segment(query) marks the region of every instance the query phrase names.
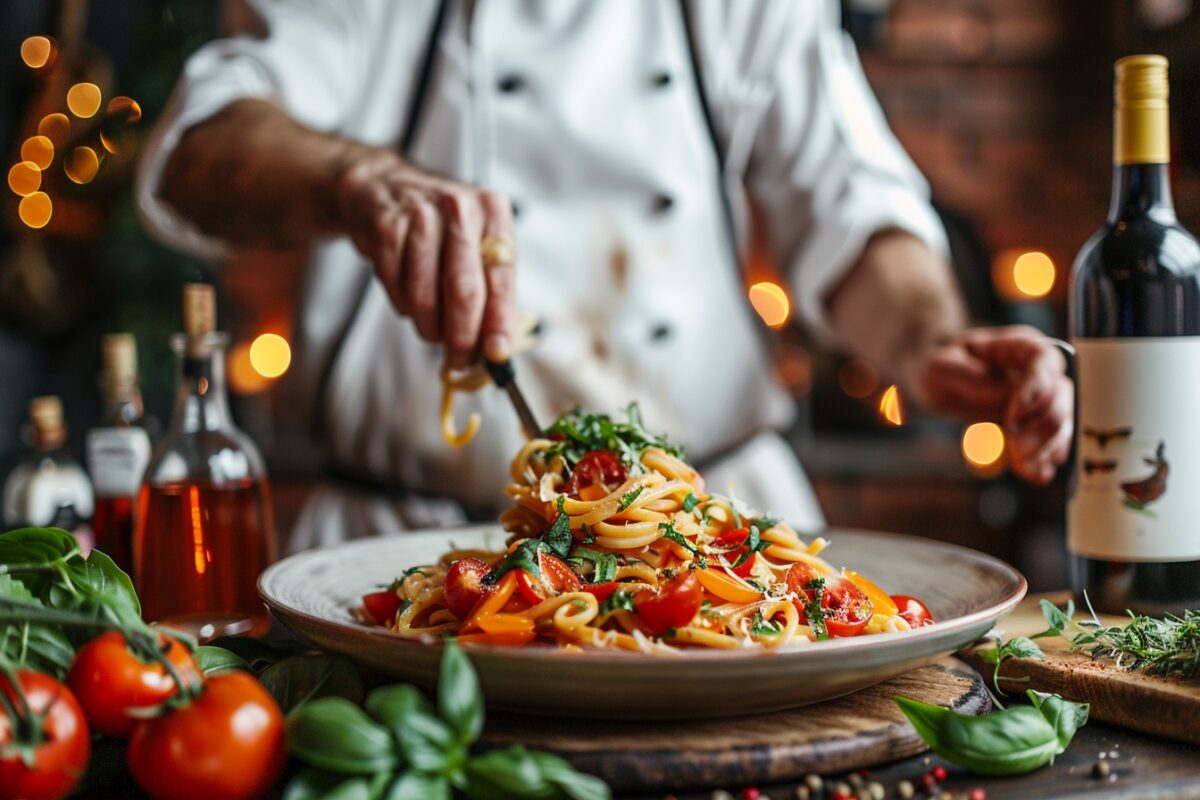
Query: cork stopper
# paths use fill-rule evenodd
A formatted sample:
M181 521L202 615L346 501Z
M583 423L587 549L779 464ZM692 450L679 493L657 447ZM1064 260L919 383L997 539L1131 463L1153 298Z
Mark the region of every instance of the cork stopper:
M32 425L37 446L41 448L55 448L59 446L65 441L66 435L61 401L58 396L49 395L32 398L29 405L29 415Z
M138 382L136 342L135 337L128 333L114 333L103 336L101 345L105 384L110 387L128 387Z
M183 287L183 328L186 339L186 349L189 356L202 357L208 355L211 350L210 337L215 331L216 318L215 303L215 291L213 285L190 283Z

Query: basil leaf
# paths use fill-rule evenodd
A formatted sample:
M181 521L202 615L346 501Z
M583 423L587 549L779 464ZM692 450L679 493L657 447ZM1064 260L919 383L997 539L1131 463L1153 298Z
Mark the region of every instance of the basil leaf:
M529 756L538 766L544 778L559 789L561 794L571 800L611 800L612 795L608 786L599 778L577 771L563 758L542 751L530 751Z
M672 523L668 522L659 523L659 529L663 531L662 536L680 545L694 555L699 553L698 548L681 534L675 530Z
M533 798L554 797L554 787L544 774L538 763L525 748L518 744L502 749L492 750L468 760L465 767L467 783L466 792L471 798Z
M287 718L287 734L289 753L308 765L338 773L358 775L394 769L397 764L394 739L388 729L375 722L357 706L343 698L323 698L305 704Z
M256 673L286 658L309 651L309 646L297 641L288 641L268 642L246 636L223 636L210 641L208 645L222 648L242 658Z
M423 772L445 773L460 764L465 751L448 724L434 715L414 710L404 716L403 723L399 727L399 748L406 761L414 768Z
M464 745L469 745L477 739L482 731L484 719L483 701L477 675L465 653L456 645L448 643L443 652L438 685L438 709L441 716L455 731L459 741Z
M63 678L68 670L76 652L69 639L58 626L47 623L35 623L19 619L20 604L36 608L42 607L24 584L12 576L0 574L0 598L13 600L16 620L0 625L0 654L16 664L27 666Z
M685 513L691 513L700 502L698 497L690 491L682 503L682 508Z
M366 710L374 719L387 727L398 742L407 718L414 713L433 715L435 710L423 694L413 685L403 684L381 687L371 692L366 699L364 706Z
M483 583L487 585L493 585L506 573L515 569L523 569L535 576L540 577L541 573L538 561L538 554L541 548L541 542L536 539L527 539L515 548L505 559L483 578Z
M202 673L206 676L210 676L241 669L251 671L250 665L242 658L236 654L221 647L207 645L197 647L192 654Z
M950 762L984 775L1008 775L1025 773L1052 762L1054 757L1064 749L1055 727L1040 710L1029 705L997 710L982 716L963 715L951 710L905 697L894 697L896 702L922 738L936 753Z
M808 624L813 630L818 640L825 640L829 638L825 621L825 614L822 604L823 595L825 590L825 582L823 578L815 578L807 583L803 588L813 592L813 596L805 601L805 613Z
M598 614L603 615L608 614L618 609L622 609L632 612L636 611L633 601L633 597L631 593L622 589L617 589L607 598L600 605Z
M370 800L370 788L367 780L361 777L349 778L339 774L324 772L311 767L305 767L289 783L283 795L283 800Z
M392 785L385 796L385 800L447 800L451 797L449 780L444 776L425 774L414 769L410 769L401 775Z
M1027 658L1043 660L1045 656L1040 647L1028 637L1017 637L1008 641L1001 650L1004 657Z
M595 566L591 581L593 583L605 583L614 580L617 563L617 559L615 554L577 546L573 552L572 562L578 562L589 561Z
M1078 729L1087 723L1090 709L1090 704L1068 701L1057 695L1043 693L1027 689L1027 695L1033 704L1055 730L1059 746L1060 753L1066 749Z
M1065 611L1061 610L1047 599L1043 598L1039 604L1049 628L1032 636L1033 639L1062 635L1071 622L1074 615L1074 600L1069 600Z
M288 714L308 702L321 697L341 697L356 704L362 701L363 693L363 684L356 667L344 656L322 653L308 653L290 657L269 666L258 675L259 681L276 700L284 714Z
M561 559L566 559L573 541L569 517L564 510L565 497L561 494L557 500L558 515L552 524L542 535L541 540L547 550Z
M622 495L619 502L618 511L624 511L633 503L642 492L644 487L640 485L634 486L634 488Z
M764 619L760 610L756 612L749 630L752 635L772 637L777 636L783 631L783 625L773 620L768 620Z
M647 448L655 447L680 458L685 458L683 451L665 440L648 432L642 422L640 410L635 402L626 407L626 422L616 421L606 415L586 412L577 407L559 417L546 430L547 434L559 434L561 439L553 443L546 453L547 460L561 455L568 468L573 468L587 451L596 450L606 451L618 457L632 475L642 473L641 455Z

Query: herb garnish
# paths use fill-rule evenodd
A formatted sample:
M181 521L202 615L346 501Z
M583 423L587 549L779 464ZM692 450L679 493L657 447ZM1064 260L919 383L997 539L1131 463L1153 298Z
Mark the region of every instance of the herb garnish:
M678 544L694 555L698 555L699 551L695 544L686 539L684 536L674 529L673 524L669 522L659 523L659 529L663 531L662 536Z
M569 518L564 509L565 496L559 495L557 502L558 514L551 526L539 537L524 540L490 572L483 579L484 585L494 585L503 575L514 569L522 569L540 578L539 552L547 552L561 559L567 559L573 540Z
M749 629L750 634L757 636L763 636L771 638L779 635L783 630L783 625L773 619L769 620L763 618L761 610L755 612L755 615Z
M778 521L767 516L751 521L747 538L743 546L745 548L736 560L731 566L735 568L740 566L750 559L753 555L770 547L771 543L762 539L762 533L774 526Z
M813 630L818 640L825 640L830 639L825 622L825 614L821 604L825 588L825 580L821 578L815 578L804 585L804 589L813 593L805 602L805 614L809 625Z
M616 610L621 609L632 612L636 610L634 605L632 592L622 589L617 589L599 605L599 614L604 615L609 614Z
M569 563L577 567L581 567L584 561L590 561L595 566L592 578L592 583L605 583L614 580L617 563L616 554L576 546L573 556L569 559Z
M607 415L586 412L578 407L562 415L546 429L547 434L562 436L547 451L547 457L561 456L571 469L590 450L604 450L617 455L631 473L639 474L645 471L641 463L641 454L648 448L658 448L681 459L685 458L683 451L665 440L648 432L644 426L638 405L634 402L626 407L627 422L617 422Z
M639 484L621 497L619 502L618 511L624 511L633 503L642 492L644 487Z
M687 513L691 513L701 500L693 493L689 491L682 504L683 511Z

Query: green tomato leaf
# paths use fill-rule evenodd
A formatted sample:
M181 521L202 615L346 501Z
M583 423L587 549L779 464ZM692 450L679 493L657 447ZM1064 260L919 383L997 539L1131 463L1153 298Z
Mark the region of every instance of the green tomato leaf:
M250 665L238 655L221 647L207 645L197 647L193 652L193 656L202 672L206 677L240 669L250 671Z
M347 778L343 775L326 772L307 766L297 774L288 784L283 796L283 800L370 800L370 788L367 780L362 777Z
M1004 775L1025 773L1052 762L1054 756L1063 751L1056 730L1039 710L1031 706L1010 707L981 716L963 715L948 709L904 697L895 697L896 702L922 738L936 753L950 762L984 775Z
M450 784L445 776L425 774L414 769L410 769L401 775L391 786L385 796L385 800L447 800L451 797L450 790Z
M440 716L452 727L462 745L469 745L477 739L482 731L484 719L484 708L482 695L476 673L465 653L456 645L452 643L445 647L441 663L438 687L438 709Z
M398 762L393 738L388 729L375 722L357 706L343 698L322 698L303 705L287 718L288 749L292 756L311 766L338 773L359 775L394 769Z
M307 702L320 697L342 697L357 705L363 700L363 686L357 668L345 656L321 653L308 653L289 657L269 666L260 673L259 680L278 702L283 713L288 714Z

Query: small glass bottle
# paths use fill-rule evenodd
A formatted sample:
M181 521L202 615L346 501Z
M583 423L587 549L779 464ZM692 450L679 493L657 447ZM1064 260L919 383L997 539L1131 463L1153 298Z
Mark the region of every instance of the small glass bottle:
M87 441L87 467L95 488L96 504L93 525L96 547L111 557L116 564L127 572L132 572L132 547L134 507L140 484L151 454L150 436L140 424L143 414L143 404L138 380L136 342L130 333L106 335L101 343L104 369L101 387L105 398L105 410L100 424L88 432Z
M31 450L8 476L4 488L4 521L7 527L60 527L74 533L85 553L90 550L93 538L90 523L93 514L94 498L91 484L83 469L65 448L67 434L61 401L57 396L33 397L29 407L31 438Z
M140 492L134 542L135 579L146 619L188 631L204 641L224 635L265 633L270 617L257 594L257 577L275 558L276 547L270 493L262 458L252 441L233 424L228 407L224 370L227 335L215 332L215 300L212 286L189 283L184 289L184 332L171 339L177 362L177 394L171 425L151 458Z

